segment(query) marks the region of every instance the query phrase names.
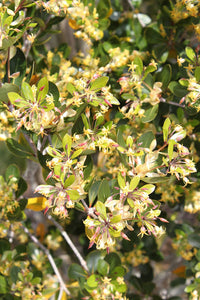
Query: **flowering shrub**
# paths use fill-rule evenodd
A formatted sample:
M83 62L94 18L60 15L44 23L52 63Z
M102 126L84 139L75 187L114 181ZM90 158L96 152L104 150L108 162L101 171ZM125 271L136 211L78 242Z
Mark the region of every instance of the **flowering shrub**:
M195 300L200 298L200 285L199 186L199 145L200 77L199 20L200 4L194 0L155 1L79 0L48 1L16 0L3 0L0 6L0 120L0 138L2 146L6 145L14 162L5 159L6 168L0 177L0 294L3 299L63 299L180 299L184 297ZM162 249L169 242L184 271L181 275L173 265L169 267L172 287L177 286L178 292L175 297L168 286L166 298L162 293L164 289L156 283L156 264L165 259ZM65 43L53 45L49 40L51 35L60 33L57 29L61 22L67 22L74 35L84 46L84 53L78 50L74 57L70 57L70 45ZM32 177L27 183L25 174L29 167L28 161L33 161L42 175L37 183ZM61 248L65 250L65 241L69 248L68 277L62 269L66 261L61 254ZM42 221L35 224L34 216L39 215ZM76 237L74 244L67 232ZM31 194L30 189L34 189L35 195ZM150 11L151 4L155 8Z

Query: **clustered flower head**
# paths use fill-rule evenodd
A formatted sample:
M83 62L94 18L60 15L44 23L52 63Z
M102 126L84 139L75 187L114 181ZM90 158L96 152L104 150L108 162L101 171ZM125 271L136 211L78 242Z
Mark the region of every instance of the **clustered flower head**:
M83 40L91 46L91 39L100 40L103 36L103 31L99 28L99 24L98 19L99 17L95 6L92 11L88 6L84 5L84 3L79 0L74 1L70 4L66 1L60 0L55 2L54 0L47 1L49 2L38 1L38 4L43 6L48 12L55 14L59 14L67 17L69 21L68 21L71 28L75 30L74 35L78 38Z
M200 6L200 5L199 1L193 0L186 0L188 1L182 0L178 0L174 5L172 10L171 13L172 18L174 22L178 22L189 17L197 17L199 12Z
M57 215L64 217L68 217L68 208L74 208L75 202L79 201L81 197L84 197L84 181L83 170L84 160L78 159L83 150L80 148L76 149L76 148L72 143L72 139L67 133L63 139L63 145L64 151L62 152L52 147L47 147L48 154L52 156L52 160L48 161L47 164L50 170L50 172L46 179L52 178L56 181L55 185L41 185L37 187L36 191L48 198L48 203L47 208L53 208L53 212Z
M4 180L3 176L0 176L0 219L2 220L6 220L8 219L7 215L10 214L12 215L13 213L19 205L19 203L15 198L15 192L17 191L18 187L18 181L16 177L12 177L9 181L8 183Z

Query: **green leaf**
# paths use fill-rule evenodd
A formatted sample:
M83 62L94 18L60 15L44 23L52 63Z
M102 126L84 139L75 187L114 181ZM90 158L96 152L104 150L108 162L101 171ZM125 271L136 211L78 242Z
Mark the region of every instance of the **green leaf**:
M147 184L143 186L139 189L142 190L146 193L149 194L150 194L155 190L155 186L152 184Z
M114 279L116 279L118 277L123 277L125 273L125 269L121 266L116 266L109 275Z
M5 173L6 178L6 182L7 181L13 177L16 177L18 179L20 176L20 172L18 166L15 164L11 164L11 166L10 164L6 170L6 175Z
M8 240L4 238L1 238L0 241L0 255L2 255L5 251L10 250L10 244Z
M108 180L104 179L101 182L100 187L99 185L98 196L98 200L102 202L105 202L110 195L110 189L109 185Z
M155 138L155 137L152 131L148 131L146 132L140 136L138 140L138 144L141 144L141 147L145 148L149 148L151 144L151 143Z
M43 289L42 293L42 297L43 296L49 297L46 299L49 299L52 295L56 293L57 289L57 287L55 288L47 288Z
M110 219L110 223L112 224L117 223L121 221L122 217L121 215L117 215L115 216Z
M191 47L186 47L185 50L187 56L190 60L194 62L196 58L196 55L194 51Z
M159 32L158 32L152 28L148 27L150 28L148 28L145 30L145 34L147 41L149 44L158 45L163 45L164 41L164 39Z
M131 181L130 183L130 187L129 185L131 191L133 191L138 185L140 181L140 177L139 176L135 176Z
M143 79L145 79L148 74L153 72L157 70L157 67L153 65L148 65L145 69L144 75Z
M90 90L93 91L99 91L102 87L106 86L107 82L108 82L109 78L108 76L101 76L103 77L99 77L92 82L91 85Z
M188 240L189 244L193 246L193 247L200 248L200 237L197 233L193 233L188 236Z
M136 65L137 65L136 71L140 76L142 74L143 70L143 63L142 59L138 56L136 58L135 56L134 63Z
M67 153L68 157L70 157L72 143L72 139L70 135L66 134L65 135L62 140L62 143L64 151Z
M29 156L29 158L33 157L33 153L32 152L28 152L24 147L15 140L12 138L8 138L6 141L7 146L10 151L15 155L21 157L28 158Z
M71 156L71 159L73 159L77 157L81 154L82 154L83 150L81 149L79 149L74 152L73 153Z
M145 111L145 113L141 120L142 120L143 123L147 123L150 122L156 118L158 111L159 105L157 104L153 106Z
M106 254L105 261L109 263L110 267L110 274L115 268L116 267L121 265L121 261L119 256L116 253L112 252L114 253L109 253L107 256Z
M34 103L35 98L34 100L34 95L31 87L27 82L23 82L21 86L22 94L25 99L29 101L30 99L32 103L33 101Z
M0 275L0 294L6 294L8 292L7 287L7 282L5 277Z
M164 142L167 142L170 128L171 124L171 122L169 118L168 118L164 121L163 128L163 138Z
M104 18L109 15L110 10L111 8L111 4L110 0L100 0L99 2L98 0L97 11L100 19Z
M94 202L94 201L98 194L99 187L101 183L101 181L95 181L92 185L89 190L88 196L89 198L89 203L91 207L92 205Z
M13 92L9 92L8 95L8 97L11 103L16 106L19 107L27 107L28 105L27 101L22 98L24 97L22 97L17 93Z
M171 79L172 75L172 69L171 65L167 64L166 64L161 72L158 76L157 80L162 82L162 86L164 89L167 88L168 85Z
M95 250L91 252L87 255L86 260L88 268L91 274L92 273L93 273L97 271L98 262L99 260L104 258L105 256L105 252L103 251L97 250Z
M194 290L196 289L196 284L194 283L192 284L191 284L184 289L184 290L186 293L190 293Z
M77 201L80 197L79 192L76 190L67 190L67 193L72 201Z
M81 115L81 116L85 129L89 129L89 126L87 118L85 114L86 113L82 114Z
M75 86L71 83L67 83L66 88L69 93L73 96L73 95L76 90Z
M64 186L64 188L66 188L74 183L75 179L75 176L74 175L70 175L65 181Z
M168 88L169 88L172 93L176 96L180 98L184 97L188 92L186 88L185 88L177 82L175 81L171 81L169 84Z
M126 185L124 177L120 174L122 173L118 173L118 179L117 177L118 181L118 184L121 189L123 189L125 186Z
M146 183L153 183L151 184L160 183L164 183L169 181L170 179L170 177L161 177L157 176L159 177L148 177L142 178L142 182L143 181Z
M12 266L10 270L10 274L9 274L11 279L13 283L17 283L16 282L18 279L18 274L21 270L20 267L14 266Z
M40 80L37 85L37 101L41 103L42 100L45 99L45 98L48 93L49 89L49 85L48 81L46 77L44 77L41 79Z
M60 95L59 91L57 87L53 82L49 82L49 88L48 95L53 95L54 103L56 107L60 107L61 105L60 100L59 102Z
M21 83L25 76L26 72L26 59L24 54L17 46L16 50L17 49L15 56L10 60L10 73L11 75L15 73L19 72L19 76L17 78L13 79L10 79L14 82L13 83L19 86L21 85ZM6 81L8 81L7 78L8 75L6 73ZM21 31L21 34L23 34L23 31Z
M93 274L87 279L87 285L90 286L88 287L93 289L96 288L98 285L98 281L96 280L96 276L97 275Z
M19 93L19 87L16 85L10 83L6 83L1 87L0 88L0 102L5 102L6 104L9 100L8 93L12 92Z
M80 265L74 263L69 266L68 274L69 278L79 280L81 278L86 278L86 276L85 272Z
M176 143L177 142L173 140L169 140L168 145L168 152L169 160L171 161L173 157L173 152L174 146Z
M107 219L106 208L104 204L100 201L97 201L96 205L95 206L95 207L97 211L101 216L102 217L105 219Z
M195 69L195 77L197 82L199 82L200 80L200 66L197 66Z
M109 265L105 260L101 259L99 259L97 265L97 269L98 273L102 275L102 276L106 276L108 274L109 270Z
M84 165L85 163L85 167L83 172L84 174L84 180L86 180L90 175L93 169L93 161L90 155L88 155L86 159Z

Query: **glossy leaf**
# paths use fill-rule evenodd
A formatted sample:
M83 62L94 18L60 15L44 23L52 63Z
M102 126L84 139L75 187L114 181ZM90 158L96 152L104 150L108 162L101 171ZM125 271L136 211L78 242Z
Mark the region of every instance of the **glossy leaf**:
M79 280L81 278L86 278L86 276L85 272L80 265L74 263L69 266L68 274L69 278Z
M110 195L110 189L108 181L105 179L103 179L100 184L98 191L98 200L102 202L105 202Z
M109 79L109 77L105 76L101 76L103 77L99 77L92 82L91 85L90 90L93 91L99 91L102 87L106 86L107 83Z
M6 172L5 176L6 174L6 179L7 181L14 177L18 179L19 179L20 175L20 172L18 166L14 164L11 164L11 166L10 164L6 170Z
M49 88L49 84L47 79L48 78L44 77L41 79L40 80L37 85L37 101L40 102L45 98L48 93Z
M97 201L96 205L95 206L95 207L97 211L100 215L100 216L106 220L107 218L106 212L106 208L104 204L100 201Z
M63 138L62 142L63 148L67 154L69 158L71 152L72 140L71 136L69 134L65 134L65 136Z
M74 183L75 179L75 176L74 175L70 175L65 181L64 186L64 188L66 188Z
M169 118L167 118L164 123L163 126L163 139L165 143L168 139L169 132L171 124L171 122Z
M26 82L23 82L21 88L23 97L28 101L31 100L29 101L34 102L34 95L30 85Z
M91 207L93 203L98 194L99 187L101 183L101 181L95 181L92 185L89 190L88 197L89 195L89 203Z
M97 265L97 269L98 273L104 276L106 276L108 274L109 270L109 265L105 260L101 259L99 259Z
M153 106L145 111L144 116L142 118L142 122L145 123L150 122L155 119L158 113L158 111L159 105L157 104Z

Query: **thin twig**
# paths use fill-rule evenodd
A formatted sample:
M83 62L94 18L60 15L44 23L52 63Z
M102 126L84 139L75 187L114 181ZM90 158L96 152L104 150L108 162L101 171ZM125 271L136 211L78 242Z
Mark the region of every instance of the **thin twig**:
M23 133L25 138L29 145L33 151L34 152L34 156L37 157L37 148L33 141L30 137L29 135L24 132Z
M58 299L56 300L61 300L63 295L63 290L64 289L60 288L59 295L58 294Z
M57 227L61 234L72 250L78 259L81 265L87 273L88 272L89 272L86 262L81 255L75 246L66 232L60 224L50 215L48 215L47 218Z
M131 0L127 0L128 3L132 11L133 10L134 12L135 8L133 4L132 4Z
M175 106L182 107L180 108L185 108L185 105L171 101L166 101L166 99L162 98L160 98L160 102L168 104Z
M10 47L8 47L8 51L7 64L7 71L8 83L10 83Z
M71 295L70 292L65 285L65 284L59 271L56 265L52 256L49 251L35 236L31 234L27 227L26 227L23 225L21 225L25 233L29 234L28 235L35 244L40 248L41 248L48 258L49 261L55 273L60 284L60 288L64 291L65 291L66 294L70 296Z

